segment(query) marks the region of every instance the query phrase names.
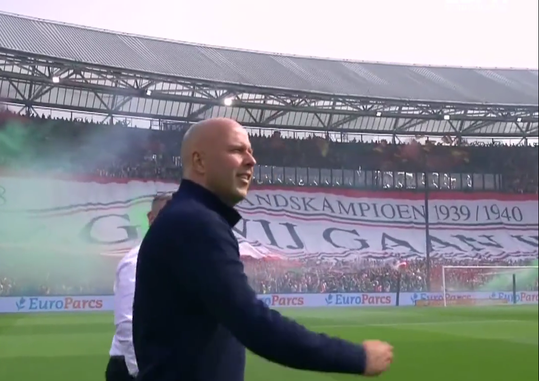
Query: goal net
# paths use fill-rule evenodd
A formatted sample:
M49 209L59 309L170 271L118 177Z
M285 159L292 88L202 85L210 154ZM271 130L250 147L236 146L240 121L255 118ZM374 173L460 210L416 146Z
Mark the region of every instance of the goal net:
M538 271L538 266L442 266L442 284L443 306L469 306L484 305L488 306L514 304L532 304L537 303Z

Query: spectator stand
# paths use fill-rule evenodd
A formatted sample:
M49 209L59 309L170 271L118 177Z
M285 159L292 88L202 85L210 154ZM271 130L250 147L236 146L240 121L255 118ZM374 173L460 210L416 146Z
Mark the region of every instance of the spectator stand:
M108 32L0 13L0 24L7 28L0 44L0 85L3 89L4 112L0 117L0 165L3 171L45 171L49 173L173 180L181 179L180 141L188 125L209 117L231 117L249 128L258 163L254 181L269 185L404 190L424 193L427 203L429 192L454 190L537 193L539 119L537 71L423 67L350 62L273 55L191 45ZM383 290L394 287L394 273L387 265L345 264L315 264L308 262L294 269L272 263L266 270L253 263L251 280L258 291L341 289ZM411 275L404 275L401 286L421 289L437 277L437 264L428 258L410 266ZM46 39L35 23L59 36L71 36L102 43L83 45L85 63L59 39ZM17 280L3 280L2 291L15 292ZM0 279L10 279L10 274L3 274Z

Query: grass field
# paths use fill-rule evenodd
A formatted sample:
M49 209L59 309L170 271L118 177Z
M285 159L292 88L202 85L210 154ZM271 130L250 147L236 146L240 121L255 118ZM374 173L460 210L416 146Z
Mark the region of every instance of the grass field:
M538 381L538 306L505 306L500 307L451 308L323 309L289 310L285 312L311 328L358 342L370 338L387 340L395 346L395 361L390 373L381 378L385 380L414 381ZM111 314L92 314L0 315L0 381L87 381L102 380L113 329ZM251 355L248 361L246 381L309 381L350 380L356 377L301 372L284 368Z

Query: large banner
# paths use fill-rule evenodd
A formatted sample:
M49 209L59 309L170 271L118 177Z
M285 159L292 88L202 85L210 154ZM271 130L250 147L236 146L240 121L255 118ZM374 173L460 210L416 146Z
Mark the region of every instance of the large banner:
M361 258L384 259L399 256L403 258L419 258L425 256L427 241L425 222L428 214L429 228L428 244L433 257L443 256L457 259L474 258L536 258L538 253L538 195L520 195L481 193L432 192L427 212L423 193L405 192L365 191L331 188L254 188L238 208L244 218L234 229L241 246L242 254L257 257L280 255L289 258ZM141 240L147 228L146 216L152 197L157 193L176 191L177 184L156 181L89 179L52 179L7 175L0 175L0 248L37 247L43 250L62 250L106 254L122 254Z

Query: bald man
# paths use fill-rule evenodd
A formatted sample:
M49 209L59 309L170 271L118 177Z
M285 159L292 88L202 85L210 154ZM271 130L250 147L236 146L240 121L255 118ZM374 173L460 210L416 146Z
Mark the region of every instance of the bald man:
M312 332L268 307L258 299L248 284L239 255L239 246L232 229L241 218L233 207L246 197L253 174L255 161L247 132L235 121L227 119L211 119L192 126L185 135L181 154L184 167L184 178L177 193L153 223L142 243L139 254L133 315L133 337L139 370L138 381L244 381L245 347L266 359L289 367L306 370L375 376L387 370L393 358L390 344L370 340L359 345Z

